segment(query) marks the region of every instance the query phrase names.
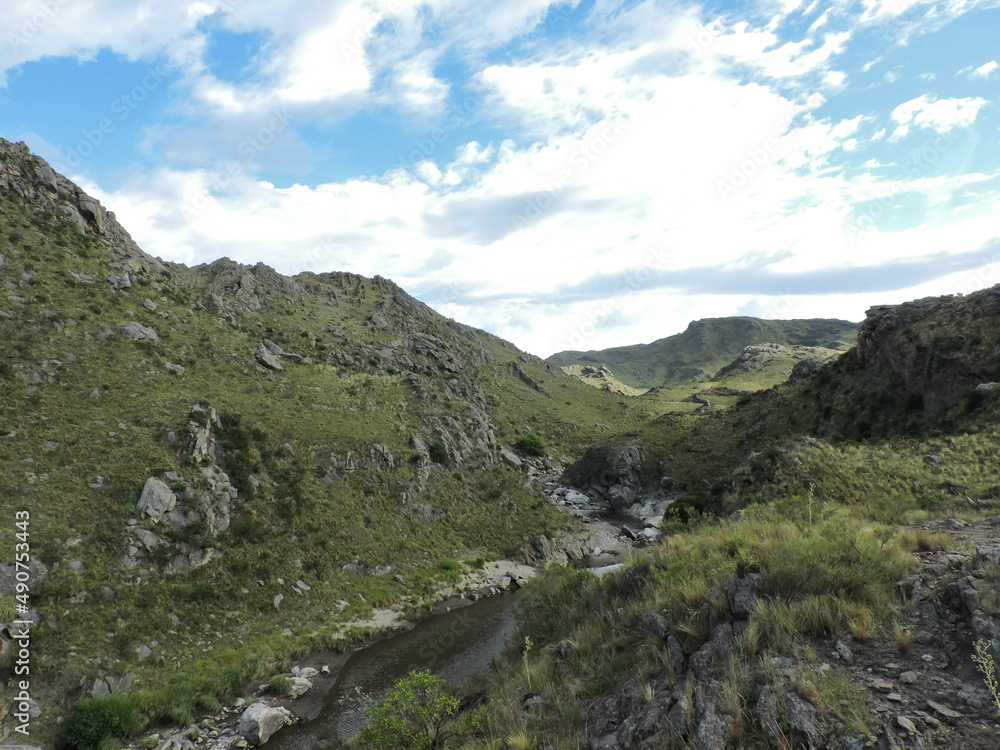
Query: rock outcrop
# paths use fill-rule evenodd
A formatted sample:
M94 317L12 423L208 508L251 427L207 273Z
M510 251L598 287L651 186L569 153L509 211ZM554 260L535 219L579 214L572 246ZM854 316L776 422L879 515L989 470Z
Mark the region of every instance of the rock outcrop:
M882 385L922 399L925 416L930 416L959 402L966 391L994 379L995 371L994 358L1000 344L992 335L1000 323L1000 285L965 296L930 297L892 306L872 307L860 327L855 355L858 364Z

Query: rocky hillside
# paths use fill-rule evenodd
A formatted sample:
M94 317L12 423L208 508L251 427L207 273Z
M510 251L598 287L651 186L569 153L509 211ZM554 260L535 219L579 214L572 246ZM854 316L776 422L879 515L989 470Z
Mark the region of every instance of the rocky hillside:
M387 279L346 273L282 275L263 265L247 266L225 259L191 269L144 254L109 210L20 145L0 140L0 391L0 482L7 526L0 530L0 620L14 617L14 511L30 513L32 672L40 712L34 726L51 730L77 697L136 688L153 691L152 705L172 706L179 722L239 684L217 681L227 668L251 680L273 654L310 648L340 623L363 617L375 606L409 598L415 607L433 589L439 561L470 556L524 558L539 535L570 523L522 478L515 443L526 432L538 433L553 460L574 457L602 429L624 429L656 414L654 405L628 408L497 337L444 318ZM10 631L2 625L0 680L12 678ZM10 733L9 703L0 705L0 739Z
M995 359L1000 344L1000 286L963 297L943 297L869 310L855 347L828 364L798 368L793 382L743 397L731 408L665 415L595 446L566 474L576 489L625 510L667 499L663 545L637 555L623 570L596 580L581 572L555 571L529 586L512 647L485 684L491 721L509 738L530 737L535 746L611 748L864 748L997 747L1000 730L996 700L982 671L996 675L1000 610L998 595L1000 410ZM751 365L763 348L753 347L741 359ZM530 655L519 647L525 637L533 645Z
M561 366L578 365L607 366L624 385L645 390L655 386L675 385L693 380L708 380L737 357L744 348L752 345L775 344L787 347L797 346L844 350L853 344L857 331L857 324L838 320L764 320L747 317L711 318L692 322L684 332L647 344L618 347L606 350L582 352L571 351L556 353L546 360L551 364Z

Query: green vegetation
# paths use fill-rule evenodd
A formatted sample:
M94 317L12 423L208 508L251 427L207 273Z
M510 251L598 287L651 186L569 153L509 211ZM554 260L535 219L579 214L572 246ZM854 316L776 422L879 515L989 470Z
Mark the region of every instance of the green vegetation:
M61 735L66 747L72 750L109 750L118 744L129 739L144 729L149 719L140 711L140 701L133 695L117 695L98 698L86 699L78 703L73 713L64 724Z
M496 670L481 679L489 697L484 722L496 735L530 737L536 746L573 747L586 743L585 700L621 687L630 677L658 691L673 689L680 678L665 638L676 637L686 655L695 653L710 639L710 622L733 619L725 592L741 577L756 573L760 598L730 654L711 668L721 684L722 710L735 720L732 735L763 743L766 730L756 719L750 699L766 686L776 692L793 688L772 670L772 656L789 656L802 660L803 645L816 638L852 636L857 642L890 633L905 611L905 601L896 584L912 569L908 540L895 535L886 540L854 515L850 507L828 504L815 508L811 525L805 511L790 518L775 508L753 507L738 521L708 521L685 533L668 538L664 546L632 560L629 567L599 579L588 571L551 568L523 591L518 607L518 628ZM835 668L819 671L805 665L794 674L794 689L824 713L860 730L869 721L862 691ZM644 623L652 613L662 615L668 635L653 635ZM519 707L529 692L541 695L540 709L529 713ZM570 656L561 651L560 641L568 645Z
M276 675L268 682L268 692L275 695L285 695L290 691L292 684L289 677L282 675Z
M448 747L449 739L458 733L453 725L458 713L459 701L448 693L446 683L440 678L426 671L412 672L408 678L400 681L380 704L367 710L367 714L370 724L363 729L360 736L361 741L381 750L400 748L416 750L432 750Z
M531 431L519 437L515 443L515 447L520 451L528 456L541 457L546 455L546 449L541 437Z

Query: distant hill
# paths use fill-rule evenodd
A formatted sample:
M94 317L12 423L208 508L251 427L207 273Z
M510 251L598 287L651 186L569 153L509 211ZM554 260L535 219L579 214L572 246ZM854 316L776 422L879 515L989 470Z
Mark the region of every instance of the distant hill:
M718 371L732 362L745 347L762 343L844 350L855 344L858 324L836 319L770 320L747 317L706 318L692 322L684 332L649 343L586 352L568 351L556 353L547 359L548 363L562 367L574 365L606 365L622 383L635 388L645 388L683 383L693 380L711 380Z

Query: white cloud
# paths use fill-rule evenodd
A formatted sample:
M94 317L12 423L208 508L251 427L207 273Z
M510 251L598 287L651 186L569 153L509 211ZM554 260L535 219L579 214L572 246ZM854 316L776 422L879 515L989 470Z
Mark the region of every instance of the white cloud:
M995 60L991 60L975 69L971 72L971 75L979 77L988 77L994 74L1000 68L1000 64Z
M908 134L911 126L919 128L929 128L942 132L948 132L957 128L967 127L976 121L979 111L988 103L986 99L978 97L939 99L929 94L925 94L898 105L892 112L892 119L899 123L891 138L898 139Z
M576 6L543 0L478 5L462 0L409 0L395 9L361 0L321 3L298 0L243 0L213 20L231 31L266 31L259 73L248 82L225 81L204 63L205 32L196 23L220 6L204 0L177 14L149 4L164 27L146 40L118 18L121 41L98 33L83 50L132 45L136 50L181 49L193 102L208 104L221 137L266 120L272 107L288 107L306 123L375 103L422 117L439 113L451 92L438 71L446 53L459 56L485 94L491 135L471 133L457 149L425 154L377 177L332 179L318 174L313 184L277 187L248 173L221 180L208 169L161 168L135 173L110 194L93 187L148 252L191 264L226 255L248 263L264 261L287 273L341 269L390 276L457 318L489 328L537 352L548 353L582 336L589 347L662 337L674 321L753 310L770 316L814 315L856 317L886 294L809 293L794 274L823 274L978 247L990 237L998 189L984 177L926 175L906 183L894 167L862 150L887 138L886 127L871 133L880 115L841 108L854 26L843 27L846 5L822 6L812 42L781 34L783 19L815 12L795 1L767 5L764 19L707 18L694 7L677 9L649 0L623 7L617 0L597 0L584 42L504 46L551 14ZM642 285L649 270L711 274L733 268L750 270L770 264L776 289L691 295ZM924 127L944 132L974 124L987 100L937 98L927 93L892 110L893 139ZM931 207L899 221L895 232L871 226L858 235L844 221L868 202L902 214L911 198ZM143 133L145 152L173 157L199 140L206 163L218 143L195 133L178 135L153 126ZM865 2L865 23L897 19L900 2ZM636 284L588 291L597 273L630 273ZM89 0L89 8L133 13L121 0ZM552 299L553 283L581 287L576 296ZM620 327L597 335L586 332L595 318ZM52 49L73 50L69 29ZM838 117L819 109L836 97ZM263 157L286 159L277 145Z

